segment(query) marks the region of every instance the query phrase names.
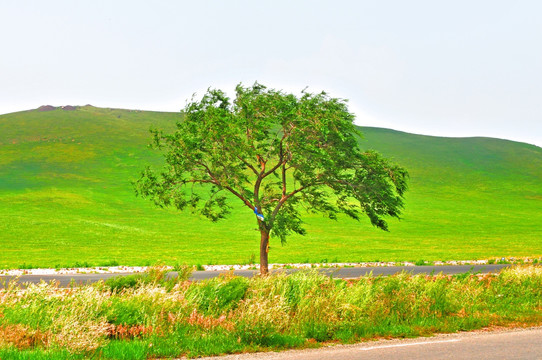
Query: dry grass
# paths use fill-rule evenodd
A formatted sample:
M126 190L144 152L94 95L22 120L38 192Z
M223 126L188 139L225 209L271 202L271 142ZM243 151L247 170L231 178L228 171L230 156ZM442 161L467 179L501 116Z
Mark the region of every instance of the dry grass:
M21 350L36 347L48 347L50 343L50 332L43 332L39 330L33 330L26 326L19 324L11 325L9 324L0 326L0 347L6 347L13 346Z

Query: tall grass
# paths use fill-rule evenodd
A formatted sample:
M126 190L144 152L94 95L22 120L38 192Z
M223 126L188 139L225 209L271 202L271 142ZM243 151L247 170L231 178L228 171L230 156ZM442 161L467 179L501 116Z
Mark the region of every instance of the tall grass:
M156 357L198 356L261 350L306 347L329 341L348 343L374 338L427 336L434 333L476 329L489 326L529 325L542 324L542 266L508 268L498 275L434 276L400 274L389 277L365 277L358 280L339 280L326 277L314 272L306 272L249 279L227 276L194 283L183 278L171 279L164 275L163 269L155 269L131 286L116 287L114 282L76 288L62 289L52 284L31 285L24 290L13 284L0 292L0 359L74 359L91 357L109 359L142 359Z

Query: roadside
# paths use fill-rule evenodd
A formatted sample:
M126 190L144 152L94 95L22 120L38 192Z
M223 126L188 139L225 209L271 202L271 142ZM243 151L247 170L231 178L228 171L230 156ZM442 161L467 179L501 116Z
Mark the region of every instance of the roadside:
M451 265L429 266L387 266L365 267L334 267L328 268L322 267L314 269L324 275L345 279L353 279L368 275L377 276L390 276L398 273L405 272L415 275L420 274L430 275L435 274L453 275L469 273L478 274L496 273L513 265L507 264L486 264L484 265ZM10 282L16 279L20 284L30 283L37 284L43 281L48 283L55 282L61 287L66 287L72 284L85 284L92 283L118 276L126 276L138 273L142 273L144 268L127 268L121 267L122 272L113 271L91 272L41 272L37 271L18 275L0 275L0 289ZM258 270L209 270L205 271L194 271L189 279L193 281L199 281L214 278L224 274L230 274L247 278L251 278L258 275ZM272 271L272 273L293 273L304 270L303 268L279 268ZM176 271L171 271L168 276L177 276Z
M493 360L506 359L540 359L542 354L542 327L509 329L505 328L491 328L467 332L447 334L438 334L431 337L369 341L351 345L330 345L315 349L291 350L280 352L272 352L228 355L224 356L199 358L202 360L317 360L321 359L346 360L352 360L423 359L427 360L436 359L489 359Z
M306 269L323 269L346 268L408 268L416 266L435 266L439 267L443 266L474 265L499 265L522 264L535 264L539 262L539 259L529 259L502 258L499 260L463 260L435 261L431 262L427 261L410 262L406 261L400 262L389 262L329 263L285 263L269 264L269 270ZM132 273L139 273L147 271L151 266L97 266L94 267L52 268L5 269L0 269L0 276L43 275L86 274ZM219 272L246 270L259 271L259 264L237 264L235 265L198 265L193 268L198 271ZM175 272L176 266L165 266Z
M323 346L333 343L351 343L368 339L411 338L498 326L541 326L542 266L511 266L496 275L471 274L459 275L411 275L405 272L392 276L363 277L355 280L340 280L312 271L298 271L288 276L283 275L247 278L228 275L204 281L187 281L191 272L179 273L175 279L168 276L168 269L157 268L143 275L119 278L101 284L66 289L55 283L44 283L24 289L16 284L6 290L0 290L0 338L5 340L0 346L0 358L19 358L31 353L44 358L62 358L83 359L93 355L113 359L126 358L125 353L136 359L163 357L200 356ZM386 350L418 347L418 343L405 346L384 346ZM449 351L437 348L434 352L445 358ZM442 341L429 346L450 345L458 341ZM111 274L77 274L81 276L115 275ZM61 275L68 279L74 275Z

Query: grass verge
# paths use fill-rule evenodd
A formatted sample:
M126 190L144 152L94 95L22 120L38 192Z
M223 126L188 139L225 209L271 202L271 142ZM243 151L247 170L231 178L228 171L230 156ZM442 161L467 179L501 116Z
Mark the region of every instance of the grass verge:
M155 268L141 277L127 281L113 280L83 287L63 289L51 284L30 285L26 290L13 283L0 293L0 359L139 359L186 356L191 357L243 352L319 346L327 342L350 343L376 338L427 336L435 333L477 329L488 326L537 325L542 324L542 266L522 266L504 270L498 275L433 276L401 274L389 277L365 277L358 280L339 280L309 272L249 279L231 276L225 276L196 283L188 281L189 270L177 279L167 278L163 268Z

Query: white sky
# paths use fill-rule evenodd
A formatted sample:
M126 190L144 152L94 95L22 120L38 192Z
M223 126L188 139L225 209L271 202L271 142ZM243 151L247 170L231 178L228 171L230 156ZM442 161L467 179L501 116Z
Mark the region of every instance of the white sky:
M0 114L29 109L44 105L83 105L89 103L96 106L165 111L179 111L194 92L200 95L210 86L232 91L239 81L250 86L255 80L270 87L298 93L307 86L314 92L324 90L332 96L350 99L350 108L357 116L357 124L384 127L416 133L444 136L491 136L542 145L542 1L453 0L367 1L239 1L227 0L206 1L36 0L0 0Z

